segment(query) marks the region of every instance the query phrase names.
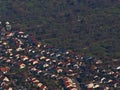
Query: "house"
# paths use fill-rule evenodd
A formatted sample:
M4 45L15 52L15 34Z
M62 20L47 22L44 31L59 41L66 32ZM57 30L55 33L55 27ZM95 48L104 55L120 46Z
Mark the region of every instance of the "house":
M8 66L4 67L0 67L0 71L4 73L5 75L10 69L10 67L6 67Z
M26 68L24 67L27 66L23 63L20 64L20 69Z
M120 66L119 66L115 69L120 70Z
M11 81L7 78L9 77L4 77L3 81L7 82Z
M47 87L41 83L39 83L38 86L40 89L41 90L47 90Z
M77 90L77 88L76 83L73 82L71 78L65 77L61 80L63 80L63 83L65 87L65 89L70 90Z
M41 90L47 90L47 87L41 83L40 82L38 79L34 78L31 79L34 85L35 83L39 88Z
M9 87L8 90L13 90L13 88L11 87Z
M63 71L63 69L61 68L57 68L57 73L62 73Z

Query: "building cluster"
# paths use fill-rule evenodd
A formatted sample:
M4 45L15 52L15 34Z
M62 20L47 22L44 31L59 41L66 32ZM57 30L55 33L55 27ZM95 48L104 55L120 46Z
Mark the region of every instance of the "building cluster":
M25 77L22 78L24 79L26 83L25 84L29 83L37 89L34 90L50 90L48 85L40 80L41 76L43 80L45 78L49 79L47 80L52 79L56 81L59 81L61 85L64 90L119 90L120 88L120 68L119 64L115 66L106 65L106 68L103 67L104 61L97 59L93 57L86 57L81 54L73 52L74 51L56 48L47 44L42 44L38 41L37 41L35 37L29 35L21 31L15 31L17 32L10 31L11 27L9 22L7 22L7 28L1 27L0 26L1 31L0 38L0 90L14 90L15 85L19 82L19 79L23 79L18 76L12 78L10 74L11 74L12 71L13 76L15 71L19 71L19 73L23 71L29 75ZM17 87L17 90L28 90L26 86L20 86L22 87ZM120 63L120 60L116 60L115 62Z
M77 87L76 83L72 81L75 81L73 80L72 79L68 77L65 77L61 80L63 80L63 83L66 89L71 90L78 90Z

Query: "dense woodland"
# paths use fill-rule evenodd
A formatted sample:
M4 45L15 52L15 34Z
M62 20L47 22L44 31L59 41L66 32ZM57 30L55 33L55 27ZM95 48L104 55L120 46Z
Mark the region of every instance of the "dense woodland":
M89 56L90 55L95 56L99 58L109 59L110 58L120 58L120 6L120 0L1 0L0 3L0 20L3 21L10 21L15 31L16 30L23 30L28 33L34 35L42 42L44 42L53 45L53 46L68 49L70 49L74 51L80 52L84 54Z

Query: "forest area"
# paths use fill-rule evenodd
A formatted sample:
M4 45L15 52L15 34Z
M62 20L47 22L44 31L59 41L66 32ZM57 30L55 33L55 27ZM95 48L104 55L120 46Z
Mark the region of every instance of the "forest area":
M118 0L3 0L1 1L0 2L0 20L3 21L10 21L14 30L21 30L26 32L37 37L37 39L41 42L47 43L55 47L63 48L72 50L76 52L80 52L86 55L90 56L94 56L103 59L120 58L120 26L119 28L120 22L120 1Z

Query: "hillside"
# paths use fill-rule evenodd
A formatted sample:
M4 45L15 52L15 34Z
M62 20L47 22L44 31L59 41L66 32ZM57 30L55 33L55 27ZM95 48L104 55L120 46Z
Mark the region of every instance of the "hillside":
M120 46L119 48L120 42L120 26L119 28L120 20L120 1L118 0L56 0L6 0L2 0L0 3L1 8L0 9L0 17L1 21L5 21L9 20L12 23L14 30L23 30L28 33L30 34L34 34L40 41L51 44L53 46L67 49L71 49L74 51L80 52L89 55L95 56L99 58L109 59L114 58L120 58Z
M79 53L77 53L71 50L67 50L59 48L55 48L55 47L38 41L35 37L28 34L22 31L13 31L9 22L6 22L5 27L0 24L0 28L1 32L0 37L0 90L92 90L119 90L120 88L120 63L119 59L112 59L112 61L108 64L105 63L107 62L101 59L97 59L96 57L89 56L85 56Z

